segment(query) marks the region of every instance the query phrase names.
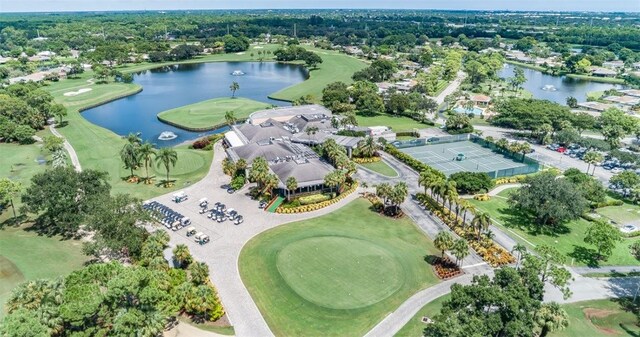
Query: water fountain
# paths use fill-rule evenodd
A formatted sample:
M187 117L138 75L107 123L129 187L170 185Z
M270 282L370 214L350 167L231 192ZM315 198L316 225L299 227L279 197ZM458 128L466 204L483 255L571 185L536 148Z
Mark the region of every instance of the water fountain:
M161 140L166 141L175 139L178 137L174 132L168 131L163 131L158 138L158 140Z
M236 76L242 76L246 74L242 71L240 70L236 70L232 72L231 75Z
M547 91L557 91L558 89L553 85L546 85L542 87L542 90Z

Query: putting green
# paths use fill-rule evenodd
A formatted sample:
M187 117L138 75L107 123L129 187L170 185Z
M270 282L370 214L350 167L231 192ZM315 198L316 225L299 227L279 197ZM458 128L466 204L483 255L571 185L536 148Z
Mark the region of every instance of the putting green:
M402 266L398 263L392 253L377 245L368 241L344 237L326 236L305 239L290 243L279 252L276 263L278 270L288 285L299 295L309 301L323 307L334 309L354 309L368 306L383 300L398 290L404 281L402 270ZM356 280L376 280L376 282L361 283Z
M245 119L253 112L271 107L269 104L249 99L237 97L239 98L219 98L207 100L165 111L158 114L160 120L188 130L206 130L213 129L218 126L225 123L225 115L227 111L233 112L236 119Z

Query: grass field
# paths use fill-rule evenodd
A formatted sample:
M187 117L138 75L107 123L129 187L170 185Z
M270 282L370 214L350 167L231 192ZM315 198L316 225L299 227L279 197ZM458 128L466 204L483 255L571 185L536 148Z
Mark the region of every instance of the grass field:
M233 112L235 117L240 120L245 119L253 112L271 107L271 105L253 100L244 98L236 97L238 98L218 98L207 100L165 111L158 114L158 116L161 120L176 124L186 129L210 129L218 125L225 123L225 113L229 111Z
M316 53L323 59L323 63L319 64L317 69L310 70L309 79L303 82L279 91L270 95L269 97L278 100L293 101L305 95L312 95L317 102L322 98L322 90L330 83L340 81L348 84L353 82L351 78L353 73L368 66L362 61L353 57L334 51L330 51L313 48L306 48Z
M596 212L601 215L614 221L619 224L636 224L640 225L640 206L629 203L626 203L621 206L610 206L597 209Z
M56 237L41 236L22 227L7 227L0 230L0 318L4 313L3 306L11 290L20 283L29 280L55 277L67 274L81 267L87 258L81 251L81 241L67 240L63 241Z
M420 122L405 116L395 116L388 114L381 114L383 113L372 116L356 115L359 126L365 127L374 126L386 126L391 128L394 132L407 131L412 131L415 129L422 129L434 127L433 126L421 123Z
M450 298L450 295L445 295L440 297L429 303L420 309L403 328L394 335L396 337L423 337L423 331L426 326L427 325L420 320L425 316L431 318L439 314L442 307L443 302Z
M507 203L507 196L515 189L507 189L487 201L468 200L481 211L489 212L496 225L506 230L511 237L525 245L530 249L535 245L545 244L553 246L568 257L567 264L581 266L587 265L592 266L599 265L603 266L622 265L640 265L640 262L631 255L628 247L635 239L625 239L617 244L611 257L605 261L596 261L594 257L596 253L596 248L583 242L590 223L582 218L568 223L555 233L539 233L535 231L530 220L518 213L511 210ZM618 206L622 209L626 206Z
M606 300L600 300L588 301L562 305L569 317L570 324L567 329L549 334L549 337L576 337L599 336L629 336L636 337L640 335L640 329L637 325L637 317L631 312L625 310L619 300ZM623 303L629 301L622 299Z
M275 228L252 239L242 250L239 261L241 278L276 336L361 336L414 293L437 282L431 268L424 260L426 254L437 254L428 238L408 219L393 220L381 216L370 210L370 203L363 199L357 199L344 207L324 216Z
M383 161L379 161L377 162L361 164L360 165L375 172L379 173L383 175L391 177L395 177L398 175L397 172Z
M81 116L77 109L103 102L113 98L136 92L141 88L134 84L113 83L101 84L92 84L86 82L93 74L89 72L82 74L79 79L69 79L55 83L44 88L51 93L57 101L68 107L67 126L58 129L69 141L77 152L83 169L96 169L108 172L114 193L126 193L144 199L163 194L173 190L182 188L203 178L207 172L213 156L211 151L190 150L185 146L177 147L178 157L178 165L171 175L171 179L178 179L174 187L168 189L154 185L130 184L121 179L129 175L129 171L123 168L119 156L119 152L125 141L119 136L111 131L93 124ZM73 91L88 87L94 90L75 96L64 96L64 92ZM150 170L150 175L163 174L163 169L156 171L155 165ZM144 176L144 169L140 169L136 173ZM186 166L187 163L198 163L192 167Z
M573 74L567 74L566 76L571 78L585 80L595 82L605 83L616 84L624 84L625 80L624 79L614 78L601 77L585 75Z

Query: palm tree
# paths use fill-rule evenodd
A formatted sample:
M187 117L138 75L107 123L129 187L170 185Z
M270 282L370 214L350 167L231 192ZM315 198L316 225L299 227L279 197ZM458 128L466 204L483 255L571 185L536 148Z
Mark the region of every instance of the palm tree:
M456 187L456 182L453 180L447 180L444 185L443 190L442 199L443 197L443 204L444 206L444 201L448 201L448 206L450 213L452 210L452 203L457 199L458 195Z
M540 332L538 336L543 337L547 335L550 332L561 330L565 328L569 325L569 320L566 311L560 307L556 302L542 304L539 310L535 314L535 324Z
M133 171L139 167L140 163L138 151L142 141L138 135L130 132L126 138L126 143L123 147L120 152L120 156L125 168L130 169L130 178L134 178L134 173Z
M319 130L319 128L315 126L310 126L305 129L307 136L309 136L313 135L314 137L314 144L315 142L315 136L316 134Z
M386 207L387 201L392 192L392 188L390 184L388 183L381 183L376 186L376 196L382 199L383 201L384 206Z
M593 171L595 172L596 164L602 161L603 160L603 156L599 153L594 151L588 151L584 156L583 160L587 163L588 163L587 173L588 175L591 165L595 166Z
M264 157L258 157L253 160L251 168L249 172L249 177L250 181L257 183L259 189L261 189L264 183L265 179L269 173L269 169L267 161Z
M67 165L67 159L66 152L63 148L59 148L53 152L52 155L52 166L53 168L62 167L66 167Z
M370 158L376 155L377 151L379 148L379 146L373 137L369 136L368 136L359 142L358 147L360 153L363 157Z
M527 153L531 152L531 146L528 142L518 143L518 153L519 151L522 155L522 162L524 162Z
M477 233L477 240L480 241L480 236L481 232L488 229L492 223L492 221L489 214L485 212L479 212L474 218L471 223L474 228L476 229Z
M177 162L178 158L177 152L171 148L167 147L165 148L161 148L157 153L155 158L157 167L159 168L163 165L166 171L167 177L165 184L165 186L169 186L169 177L170 167L175 167Z
M527 250L525 246L521 244L516 244L513 248L511 252L512 254L517 253L516 269L519 269L519 267L523 257L527 254Z
M451 249L452 253L456 258L456 264L461 265L462 265L464 258L468 256L469 254L469 248L466 240L465 240L461 238L461 239L456 240L453 244Z
M231 88L230 89L232 93L232 98L235 98L235 92L240 89L238 82L234 81L233 81L229 88Z
M292 191L294 191L297 189L298 185L297 179L293 176L289 176L291 177L288 177L285 183L288 191L288 199L290 199Z
M265 192L269 192L270 195L272 191L278 185L278 181L279 181L276 175L274 174L268 174L265 178L264 182L263 191Z
M408 186L406 182L403 181L396 184L393 188L389 199L393 207L393 214L398 214L399 205L404 202L408 194Z
M426 196L427 192L427 191L435 177L434 176L432 172L426 170L421 172L420 173L418 181L418 184L424 188L424 193Z
M146 174L146 178L147 184L149 181L149 175L148 168L152 160L153 156L155 156L156 152L156 150L154 149L152 144L148 142L145 142L137 149L138 161L142 161L144 163Z
M331 187L331 189L336 188L338 194L340 193L341 185L345 183L346 179L345 173L340 170L334 170L326 175L324 178L324 184Z
M441 251L442 257L443 258L444 258L444 254L446 250L448 250L452 248L454 243L454 240L452 236L449 232L445 231L440 231L436 236L434 239L434 245L437 249Z
M226 111L225 114L225 120L228 126L231 126L237 122L237 120L233 111Z
M186 267L191 263L193 259L188 248L185 244L178 244L173 250L173 257L176 262L181 268L185 268Z
M142 143L142 139L140 138L138 134L130 133L125 138L128 143L135 145L139 145Z
M495 143L498 148L502 152L508 148L509 146L509 142L506 138L502 138L498 140Z
M208 283L209 277L209 270L208 265L202 262L194 262L189 265L188 270L191 282L197 285L205 284Z
M466 222L467 212L469 211L473 212L474 206L466 200L462 199L459 199L457 205L459 208L460 212L462 212L463 220L463 227L466 227Z

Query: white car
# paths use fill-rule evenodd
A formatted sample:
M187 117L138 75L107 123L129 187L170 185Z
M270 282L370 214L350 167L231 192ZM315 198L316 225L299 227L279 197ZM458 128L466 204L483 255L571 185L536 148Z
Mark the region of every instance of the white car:
M614 168L610 171L614 174L618 174L624 172L624 169L617 167L618 168Z

